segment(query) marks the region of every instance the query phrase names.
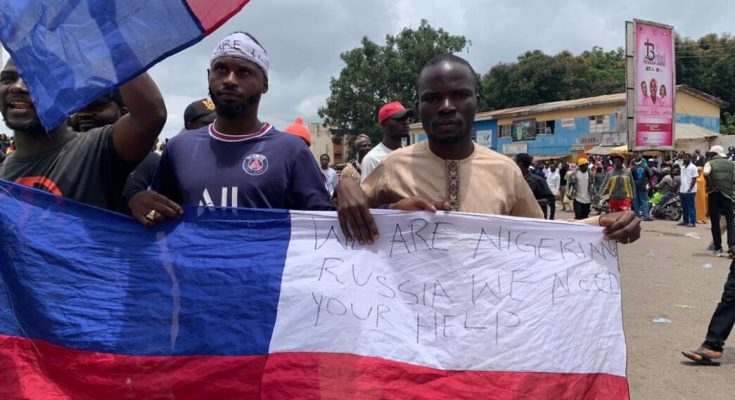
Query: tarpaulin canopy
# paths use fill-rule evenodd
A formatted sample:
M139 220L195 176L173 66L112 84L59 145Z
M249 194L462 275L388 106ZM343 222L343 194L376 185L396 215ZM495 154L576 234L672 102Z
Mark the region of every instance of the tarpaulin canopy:
M675 133L676 137L676 141L684 140L685 141L700 140L704 140L717 137L721 135L721 134L707 129L700 126L688 123L677 123Z

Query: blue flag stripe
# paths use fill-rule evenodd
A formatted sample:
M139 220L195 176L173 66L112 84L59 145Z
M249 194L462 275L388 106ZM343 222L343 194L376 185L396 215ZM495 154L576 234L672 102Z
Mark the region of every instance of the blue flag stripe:
M0 0L0 38L14 60L19 71L30 90L41 121L47 129L53 128L72 114L113 88L130 80L159 61L202 39L203 34L200 22L193 17L187 5L180 0L132 0L120 1L98 0L72 0L48 2L29 0Z
M255 210L215 210L187 209L181 221L166 223L155 229L145 228L130 218L63 199L11 183L0 181L0 334L40 339L66 348L129 355L254 355L267 353L275 321L283 268L290 237L290 217L287 211Z

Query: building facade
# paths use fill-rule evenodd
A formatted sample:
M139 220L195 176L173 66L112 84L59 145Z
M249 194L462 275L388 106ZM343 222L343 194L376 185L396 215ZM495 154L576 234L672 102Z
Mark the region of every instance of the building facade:
M625 107L626 103L625 93L616 94L512 108L479 113L475 117L473 134L475 141L496 151L508 155L527 153L537 158L574 158L598 146L619 146L627 143ZM682 85L677 87L675 110L677 123L695 125L718 134L720 127L720 109L726 105L723 101L694 89ZM411 125L411 143L427 139L420 123Z
M310 149L316 159L319 160L319 157L323 154L328 154L334 163L336 158L334 144L332 138L331 130L320 123L309 123L308 128L312 137L312 144Z

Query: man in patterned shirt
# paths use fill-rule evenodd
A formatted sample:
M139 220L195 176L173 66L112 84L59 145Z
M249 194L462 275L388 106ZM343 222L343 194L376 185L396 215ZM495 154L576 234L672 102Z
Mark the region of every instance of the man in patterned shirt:
M360 243L372 243L378 233L367 207L387 207L393 209L435 211L439 209L501 215L542 218L543 214L520 170L511 159L474 143L471 134L479 97L479 83L474 70L464 59L450 54L441 54L428 61L420 73L417 82L418 110L428 141L394 151L373 171L363 184L364 194L353 180L342 180L338 188L340 223L348 240L354 235ZM640 220L629 212L605 216L598 222L606 227L607 238L628 243L640 237Z

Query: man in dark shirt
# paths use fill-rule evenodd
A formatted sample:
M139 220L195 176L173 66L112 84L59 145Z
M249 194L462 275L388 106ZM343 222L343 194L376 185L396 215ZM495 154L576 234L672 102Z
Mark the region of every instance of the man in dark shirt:
M199 129L213 123L216 117L215 106L214 102L208 98L195 101L189 104L186 108L184 114L184 124L185 130L194 130Z
M85 132L92 129L114 124L117 121L128 112L118 88L100 97L70 117L69 124L72 129L79 132Z
M544 178L534 173L530 173L530 166L532 165L533 157L525 153L520 153L516 155L514 160L521 170L522 174L532 191L544 214L544 218L547 219L548 206L550 203L555 201L555 197L548 186Z
M120 88L120 92L128 108L129 113L113 124L82 133L74 132L64 123L47 132L41 124L27 88L11 59L0 73L0 109L8 127L14 130L16 150L0 167L0 179L12 181L85 203L112 210L117 209L125 180L137 163L145 157L164 125L166 118L166 108L158 88L146 72Z
M76 130L84 132L114 124L127 113L127 109L118 90L115 90L102 96L89 105L70 117L70 125ZM160 156L152 150L146 156L129 175L123 189L118 211L133 215L129 203L134 195L148 189L157 168ZM146 200L140 199L142 203L141 209L150 210ZM181 212L180 208L171 202L177 213Z
M215 207L278 208L283 209L324 210L333 209L317 163L302 139L279 131L258 119L258 108L261 96L268 91L268 54L250 34L235 32L220 42L213 53L208 71L210 96L215 104L217 116L215 122L210 125L174 138L169 142L162 156L152 188L172 201L184 205ZM144 216L152 224L167 219L157 207Z

